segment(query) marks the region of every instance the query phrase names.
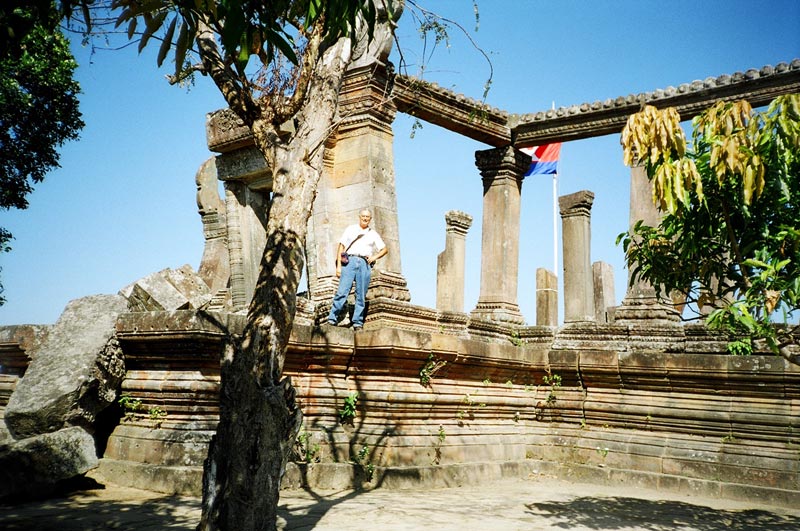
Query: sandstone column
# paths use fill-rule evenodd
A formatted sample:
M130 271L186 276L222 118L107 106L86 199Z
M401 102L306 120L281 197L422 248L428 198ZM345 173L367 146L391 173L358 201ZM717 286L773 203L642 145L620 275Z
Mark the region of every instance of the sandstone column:
M544 268L538 268L536 271L536 322L537 326L545 326L556 327L558 324L558 279L555 273Z
M393 157L393 140L392 123L397 110L389 97L389 77L382 63L354 67L347 73L340 97L340 120L336 134L326 148L330 153L326 158L326 165L312 212L309 243L307 247L309 284L312 299L319 302L329 302L336 288L335 255L338 240L346 226L358 222L358 212L365 207L373 212L372 227L379 232L389 249L388 255L379 261L373 273L368 298L383 296L404 301L411 300L402 272Z
M436 309L443 311L464 312L465 253L465 240L467 232L472 223L472 216L463 212L452 210L445 213L446 231L445 249L437 258L437 286Z
M474 317L522 325L524 320L517 303L519 248L519 225L521 189L525 171L530 167L530 157L509 145L508 147L476 151L476 164L482 176L484 197L483 204L480 294L478 302L472 313Z
M207 141L210 150L219 153L214 161L217 177L225 185L225 210L218 213L217 221L225 220L224 231L227 237L230 279L231 306L233 311L246 309L253 295L266 240L265 228L268 217L268 208L272 183L271 173L267 167L264 157L252 143L252 134L228 108L208 114L206 123ZM205 191L213 195L216 190L212 187Z
M593 279L590 256L591 243L590 214L594 196L592 192L586 190L559 197L560 212L562 219L563 272L564 294L564 323L594 320L594 302Z
M230 280L230 263L227 244L227 224L226 213L227 207L224 200L220 198L218 190L218 181L215 161L213 157L202 164L196 175L198 211L202 219L205 244L201 261L198 270L198 274L209 287L214 295L223 301L226 297ZM217 305L224 308L224 302Z
M232 307L234 311L246 309L253 295L258 277L260 262L266 243L266 225L268 217L269 192L252 189L248 184L238 181L225 182L227 228L230 266Z
M609 309L615 307L615 290L613 266L605 262L597 261L592 264L595 311L595 320L599 323L605 323L610 322Z
M652 323L673 324L679 320L679 315L673 308L659 302L654 287L647 282L639 281L632 285L630 284L630 267L628 273L628 289L621 306L617 307L614 312L614 321L619 324L631 324L644 321ZM647 225L655 226L659 223L661 215L652 200L652 190L644 166L636 166L631 169L630 208L629 226L631 230L638 220L643 220Z

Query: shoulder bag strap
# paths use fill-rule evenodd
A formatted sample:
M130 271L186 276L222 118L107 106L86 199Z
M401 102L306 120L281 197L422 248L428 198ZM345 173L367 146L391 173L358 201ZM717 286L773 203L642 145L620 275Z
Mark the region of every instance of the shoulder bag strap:
M354 243L359 239L367 233L361 233L348 245L344 252L347 253L347 252Z

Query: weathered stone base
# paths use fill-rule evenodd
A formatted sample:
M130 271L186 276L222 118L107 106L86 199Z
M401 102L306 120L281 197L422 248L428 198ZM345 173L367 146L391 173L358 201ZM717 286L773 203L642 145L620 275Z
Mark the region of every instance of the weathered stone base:
M194 496L202 496L202 480L203 466L166 466L162 464L146 463L127 460L119 460L105 457L100 460L98 468L91 475L101 482L109 482L117 485L170 494Z
M627 297L623 300L622 305L614 308L610 313L613 314L613 321L619 324L630 324L642 326L648 326L652 324L661 324L680 323L680 315L675 309L662 303L654 296L642 296L640 297Z
M472 318L493 321L514 326L519 326L524 324L525 320L517 304L501 302L494 302L478 301L476 307L471 313Z
M761 441L636 430L623 430L607 427L587 427L583 429L557 424L532 437L526 456L542 463L541 472L576 481L605 484L629 484L645 488L669 490L694 495L746 500L757 500L761 503L800 507L800 448L790 443L769 443Z
M440 488L479 484L508 478L525 478L539 474L542 465L537 460L495 461L460 463L442 465L395 467L376 467L372 479L368 481L363 470L359 465L348 463L324 463L306 464L290 463L281 488L291 489L308 488L319 490L335 490L356 488L369 489L380 488L397 489Z
M700 327L598 325L578 322L557 331L544 327L512 328L506 324L472 319L466 314L435 311L384 298L374 299L364 330L295 324L283 372L291 377L304 413L302 458L287 471L286 485L316 488L407 488L420 485L441 486L541 473L585 481L625 481L650 486L734 497L755 497L769 503L800 503L800 369L774 356L731 357L724 355L725 341ZM172 312L125 315L116 326L130 369L122 390L143 402L144 411L155 406L167 412L157 427L145 412L120 425L110 437L100 473L109 480L139 487L188 494L199 493L205 447L217 420L218 361L227 333L239 333L241 316ZM358 396L355 417L343 423L340 417L346 398Z

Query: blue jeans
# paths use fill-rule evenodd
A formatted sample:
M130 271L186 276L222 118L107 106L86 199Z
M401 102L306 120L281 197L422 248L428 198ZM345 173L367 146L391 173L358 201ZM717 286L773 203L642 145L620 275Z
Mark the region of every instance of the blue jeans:
M351 321L353 326L359 327L363 326L365 315L365 297L371 277L371 268L365 259L351 255L348 264L342 266L338 289L333 299L332 307L327 319L330 321L338 321L338 317L341 312L354 281L355 283L355 306L353 316Z

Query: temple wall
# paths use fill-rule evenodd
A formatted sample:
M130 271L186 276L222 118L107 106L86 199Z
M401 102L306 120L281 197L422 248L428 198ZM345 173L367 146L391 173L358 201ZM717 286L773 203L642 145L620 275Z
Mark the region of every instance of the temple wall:
M310 298L300 298L284 371L296 386L305 418L297 460L289 467L284 485L320 488L472 484L501 476L547 474L598 482L619 483L800 506L800 368L771 355L732 357L725 354L726 341L697 326L680 326L675 313L655 299L652 288L636 283L620 307L594 294L612 292L609 281L591 282L588 194L564 207L565 327L557 328L556 276L542 278L542 326L525 326L517 304L519 205L522 177L529 162L514 147L618 132L627 117L645 101L677 105L685 119L719 98L747 96L754 104L764 104L779 93L795 92L800 81L800 61L656 92L529 115L512 116L428 84L390 75L382 66L359 65L349 72L341 102L345 118L327 144L323 177L310 221L307 254ZM97 441L103 452L99 473L115 483L171 493L200 494L203 462L218 420L219 362L228 336L241 332L245 316L209 310L244 310L251 298L263 249L271 176L247 129L228 111L218 111L207 118L208 145L217 155L197 173L198 203L207 243L200 272L214 294L206 310L126 313L115 324L128 371L121 390L129 404L107 441ZM394 179L391 124L396 111L407 112L494 147L475 156L485 187L483 238L481 296L474 312L463 312L463 252L453 251L451 302L434 309L411 305L398 251L383 260L371 283L368 315L363 332L313 326L336 284L331 271L336 238L363 206L374 210L375 226L392 249L400 249ZM0 413L37 349L19 330L0 333ZM641 218L649 188L640 167L631 171L632 223ZM355 417L343 422L339 413L351 396L358 396ZM225 198L218 198L216 179L225 183ZM394 86L396 99L385 99Z
M649 328L581 323L558 330L536 327L478 335L470 322L462 331L446 333L441 323L453 323L450 314L433 312L425 323L401 328L370 326L355 336L348 329L294 325L285 371L296 386L303 410L308 462L291 465L284 483L322 488L358 486L409 487L424 482L440 486L539 472L598 482L625 482L651 487L785 504L800 504L800 369L774 356L735 357L724 355L725 343L699 327ZM143 401L143 412L156 405L168 412L157 427L145 412L121 423L110 437L99 471L114 482L170 492L199 493L207 442L213 433L217 415L218 357L222 350L225 330L236 331L242 324L240 316L177 312L123 315L118 324L118 334L130 370L122 391ZM351 423L340 423L339 412L350 394L358 393L357 412ZM371 481L366 475L366 466L375 467Z
M0 327L0 443L10 437L5 424L5 410L11 395L15 389L18 381L24 376L30 362L35 356L40 344L46 340L52 327L48 325L13 325Z

